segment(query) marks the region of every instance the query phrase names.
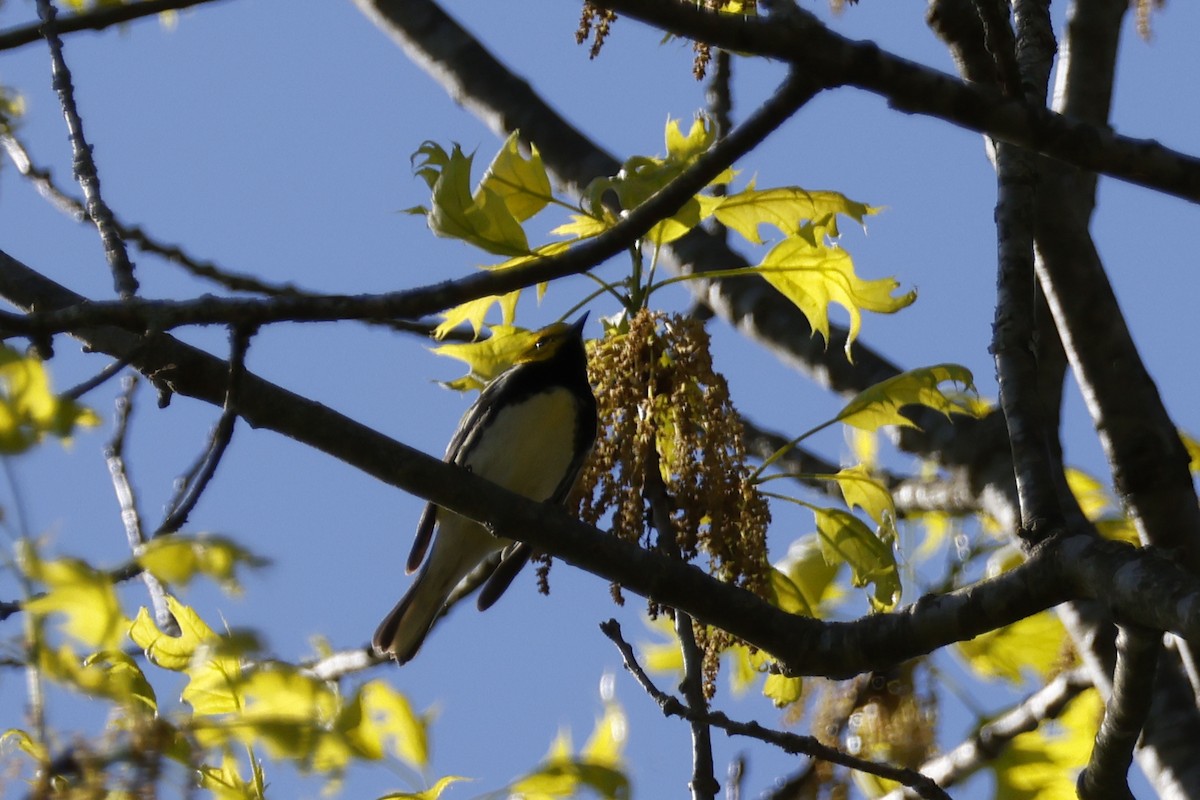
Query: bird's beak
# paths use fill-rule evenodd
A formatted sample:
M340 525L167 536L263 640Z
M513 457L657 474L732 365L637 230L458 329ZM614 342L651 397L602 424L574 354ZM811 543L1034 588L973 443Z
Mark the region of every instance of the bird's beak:
M583 331L590 312L585 312L578 320L571 325L571 329L575 334L581 338L583 337Z

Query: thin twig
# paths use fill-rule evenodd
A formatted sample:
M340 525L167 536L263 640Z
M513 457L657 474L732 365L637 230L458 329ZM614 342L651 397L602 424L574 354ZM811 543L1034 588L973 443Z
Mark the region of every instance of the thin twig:
M697 644L692 617L684 611L674 608L674 630L679 641L684 670L681 686L688 707L707 711L708 703L705 689L704 656ZM661 476L657 450L651 448L646 469L646 483L643 496L650 507L653 524L658 533L658 547L671 558L682 559L672 516L673 504ZM691 726L693 771L689 787L693 800L714 800L720 789L715 773L710 726L704 722L692 719Z
M66 34L86 30L98 31L119 24L174 10L179 10L215 0L142 0L142 2L100 6L84 12L65 17L57 23L58 34ZM34 43L42 37L40 24L29 24L0 32L0 51L8 50Z
M153 536L158 537L175 533L182 528L212 478L223 455L231 440L238 415L237 397L245 371L245 359L253 329L234 327L230 333L230 354L228 379L224 407L221 415L210 436L209 445L205 453L181 483L179 491L168 506L168 512Z
M71 74L66 64L56 22L57 12L51 0L37 0L38 13L43 22L41 30L50 50L52 65L52 84L59 97L66 122L73 156L74 173L83 191L89 216L96 224L114 279L114 287L120 296L126 298L134 295L139 287L124 242L115 228L112 212L102 198L98 171L83 130L83 125L75 100Z
M1092 685L1086 668L1078 667L1058 676L1010 709L979 728L975 733L948 751L922 764L919 770L944 788L948 788L968 778L1003 754L1017 736L1037 729L1042 723L1059 717L1078 696ZM898 791L885 796L884 800L900 800L902 793Z
M897 782L916 791L921 797L950 800L949 795L928 778L914 770L859 758L823 744L814 737L767 729L756 722L736 722L722 713L693 709L675 697L659 690L638 662L631 646L624 640L618 621L610 619L600 625L601 630L618 648L626 668L646 693L655 701L666 716L676 716L689 721L701 721L708 725L720 728L730 735L744 736L772 744L789 753L806 755Z
M120 514L129 547L135 558L146 540L135 489L129 475L124 453L129 423L133 413L135 392L138 385L137 373L124 378L122 394L116 399L114 430L112 437L104 449L105 460L120 508ZM166 599L167 589L152 573L140 571L141 578L149 594L159 628L173 636L179 634L178 624L171 613Z
M131 354L125 357L117 359L111 362L92 377L62 392L60 396L67 399L76 400L100 386L119 373L130 364L136 354Z
M97 302L46 313L34 312L27 315L0 313L0 330L22 335L42 335L98 325L114 325L141 332L151 327L161 331L192 324L259 325L285 321L310 322L352 319L375 322L397 318L415 319L485 295L505 293L583 271L625 251L665 217L669 216L733 163L758 145L821 89L802 75L791 74L774 94L725 139L715 145L672 182L637 207L624 213L623 219L606 232L572 247L562 254L538 259L527 265L506 270L477 273L462 279L383 295L278 297L268 300L205 297L189 301L150 301L134 298L118 302Z

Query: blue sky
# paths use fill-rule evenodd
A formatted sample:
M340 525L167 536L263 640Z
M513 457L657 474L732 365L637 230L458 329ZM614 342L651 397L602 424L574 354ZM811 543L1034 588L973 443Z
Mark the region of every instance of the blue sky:
M173 30L149 20L106 33L72 35L65 50L108 200L121 217L228 268L317 290L353 293L393 290L467 274L484 258L460 244L436 239L402 209L426 201L424 184L411 176L409 156L425 139L479 150L481 167L500 143L408 60L350 4L231 0L183 14ZM845 240L864 277L893 276L921 293L916 305L896 316L867 318L861 340L906 367L954 361L972 368L982 393L995 396L989 344L994 284L994 180L979 136L926 118L898 114L872 94L843 90L817 98L739 167L760 184L837 190L886 210ZM440 627L411 665L380 670L420 708L436 708L434 774L471 774L479 780L446 796L467 797L500 786L538 761L561 726L583 741L601 707L597 687L604 673L617 673L616 693L630 715L629 753L636 797L679 796L688 775L686 728L665 721L625 675L596 622L616 615L631 638L644 638L636 601L616 609L604 581L558 566L548 600L525 578L486 616L464 607ZM275 563L249 579L241 600L196 587L183 597L213 619L266 628L272 653L290 660L310 654L309 638L320 633L337 648L361 645L406 584L402 567L421 502L280 436L240 426L216 480L192 517L192 529L227 533ZM666 118L690 119L703 105L703 86L691 79L689 47L623 19L602 54L594 63L574 41L577 3L454 0L445 6L577 125L618 156L661 153ZM249 368L414 446L439 455L467 402L434 384L458 375L458 365L429 354L422 340L361 326L285 325L262 331L251 346ZM1101 185L1096 237L1137 342L1178 424L1199 431L1193 345L1200 274L1195 265L1194 211L1186 202L1105 180ZM112 426L80 435L69 450L47 448L12 464L30 531L47 536L52 550L113 564L128 556L101 450ZM1150 43L1127 31L1114 110L1116 130L1197 153L1198 9L1178 1L1156 14ZM0 247L85 296L110 298L111 282L96 232L56 213L6 163L0 170ZM741 409L766 426L796 433L831 416L841 404L716 322L714 355ZM130 445L131 465L147 517L156 518L174 480L200 451L218 410L180 397L161 413L143 390ZM38 162L69 178L70 156L43 46L0 54L0 82L23 92L29 109L21 131ZM834 28L940 69L952 69L943 48L924 27L920 3L867 4L830 19ZM145 297L178 297L211 290L152 257L134 254ZM735 64L735 118L741 119L782 80L781 64ZM737 750L752 749L747 789L759 790L797 765L791 760L717 735L719 770ZM1072 390L1066 427L1069 459L1099 474L1104 464L1085 411ZM542 309L523 303L517 321L530 327L552 320L592 288L583 279L553 287ZM104 366L64 339L51 366L59 386L69 386ZM353 776L345 797L406 788L402 777L382 768ZM0 720L17 720L23 701L22 680L0 673ZM225 334L216 329L180 331L185 340L224 354ZM782 547L809 522L782 511L773 540ZM32 2L8 2L0 12L5 29L34 17ZM733 713L776 722L770 706L726 697ZM110 385L87 399L107 421L116 387ZM817 442L835 461L846 454L840 433ZM268 771L280 797L295 795L286 771ZM72 703L54 697L51 718L70 724ZM0 572L0 598L17 594L11 575ZM0 491L0 505L13 506L12 487ZM683 308L688 297L680 290L667 302ZM144 602L135 585L126 594L131 604Z

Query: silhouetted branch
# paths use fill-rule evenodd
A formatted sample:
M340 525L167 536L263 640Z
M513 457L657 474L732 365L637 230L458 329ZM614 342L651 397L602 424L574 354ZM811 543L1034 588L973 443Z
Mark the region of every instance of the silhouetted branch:
M57 23L57 30L60 35L84 30L102 30L111 26L174 10L178 10L215 1L211 0L142 0L141 2L125 3L118 5L104 5L62 18ZM0 51L13 49L41 40L41 23L34 23L0 32Z
M1132 800L1133 795L1126 781L1133 758L1133 754L1151 706L1157 664L1162 645L1161 632L1136 628L1122 625L1117 640L1117 660L1112 692L1108 700L1089 763L1078 778L1077 787L1080 800Z
M72 151L75 176L82 188L89 216L96 224L114 280L114 288L122 298L131 297L136 293L138 286L124 243L114 225L112 212L101 195L99 174L93 156L92 146L87 142L74 96L71 74L66 64L58 31L57 12L51 0L37 0L38 13L42 21L41 31L50 49L52 69L52 85L58 95L66 122Z
M776 746L791 754L802 754L898 782L912 789L922 797L950 800L949 796L934 783L917 771L889 764L858 758L824 744L815 738L768 729L755 722L744 723L731 720L724 713L695 708L660 690L637 661L633 649L623 638L619 624L611 619L600 626L603 633L611 640L621 653L624 665L642 688L659 706L665 716L677 716L690 722L721 728L728 734L754 738Z
M701 6L669 0L604 0L596 5L683 36L732 50L789 62L827 86L853 86L884 96L896 110L938 118L1087 170L1097 172L1200 203L1200 158L1168 149L1154 141L1129 138L1112 133L1109 129L1063 116L1021 99L1009 99L994 87L964 83L952 77L880 49L874 42L851 41L833 32L804 11L781 21L770 17L735 18Z

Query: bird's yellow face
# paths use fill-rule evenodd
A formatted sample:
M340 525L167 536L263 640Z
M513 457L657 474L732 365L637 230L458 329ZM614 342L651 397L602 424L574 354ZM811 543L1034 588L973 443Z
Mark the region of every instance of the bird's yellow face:
M559 322L541 329L530 344L515 360L515 364L531 363L546 360L554 356L564 343L572 339L577 333L575 326L564 322Z

